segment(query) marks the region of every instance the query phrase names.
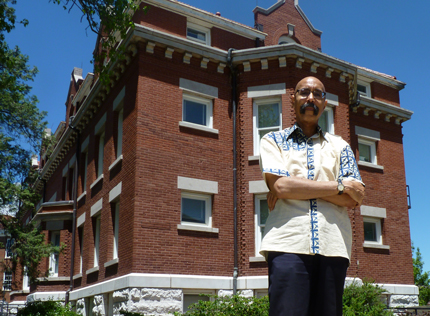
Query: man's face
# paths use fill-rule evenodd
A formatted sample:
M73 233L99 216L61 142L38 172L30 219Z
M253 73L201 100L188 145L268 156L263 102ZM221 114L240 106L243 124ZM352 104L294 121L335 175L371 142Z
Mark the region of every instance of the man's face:
M325 96L325 89L322 83L317 78L311 77L307 77L300 81L297 85L294 93L291 97L292 105L295 111L296 115L296 119L299 126L303 126L302 124L318 125L318 120L324 110L327 103Z

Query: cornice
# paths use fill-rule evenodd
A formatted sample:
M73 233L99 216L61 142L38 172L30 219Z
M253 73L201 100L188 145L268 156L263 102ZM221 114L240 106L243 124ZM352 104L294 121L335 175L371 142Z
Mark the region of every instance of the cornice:
M364 109L363 112L364 115L369 116L369 111L374 111L373 116L375 119L379 119L382 113L385 116L385 121L390 122L392 118L396 124L399 125L404 122L410 119L413 113L414 112L397 106L396 106L377 100L365 96L361 96L361 102L359 106ZM357 108L354 108L354 112L357 112Z
M237 22L227 19L223 17L191 6L174 0L147 0L145 1L141 1L149 4L153 6L160 7L172 12L188 17L203 21L203 22L212 24L214 26L239 35L248 38L253 39L258 38L264 40L268 34L257 30L249 26L241 24Z

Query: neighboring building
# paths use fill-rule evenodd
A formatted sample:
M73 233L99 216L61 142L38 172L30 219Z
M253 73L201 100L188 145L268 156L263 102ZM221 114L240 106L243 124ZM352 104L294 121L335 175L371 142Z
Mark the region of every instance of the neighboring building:
M66 119L58 133L58 142L51 155L42 155L40 180L36 184L44 198L32 220L40 224L48 240L55 244L66 243L66 251L43 262L41 268L50 271L50 276L31 286L28 300L53 298L64 299L68 291L70 301L86 315L117 315L120 308L152 314L163 314L184 309L202 293L227 294L237 290L246 295L262 296L267 293L267 266L258 251L268 211L265 197L268 189L262 180L258 159L260 139L266 132L290 127L295 120L289 97L300 78L310 75L320 78L326 86L329 105L320 120L322 128L348 140L356 156L362 177L367 186L365 200L360 210L349 210L353 232L353 252L348 278L370 278L385 286L390 294L390 305L417 304L418 289L414 286L402 138L402 123L410 119L412 112L399 107L399 91L406 85L394 77L363 68L321 53L321 32L314 28L295 0L280 0L267 10L258 7L254 10L256 28L252 28L173 0L147 0L150 8L147 14L140 12L134 15L135 27L121 44L127 49L124 60L111 62L112 75L110 86L103 86L92 73L83 78L81 69L73 69L66 105ZM357 90L362 102L357 106Z

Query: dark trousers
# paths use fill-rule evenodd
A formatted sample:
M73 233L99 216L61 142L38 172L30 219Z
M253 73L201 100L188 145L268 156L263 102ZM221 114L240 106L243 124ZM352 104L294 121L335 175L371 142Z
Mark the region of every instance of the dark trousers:
M346 273L349 263L348 259L340 257L327 257L319 255L305 255L275 252L270 252L268 257L269 273L269 297L270 305L269 316L342 316L342 297Z

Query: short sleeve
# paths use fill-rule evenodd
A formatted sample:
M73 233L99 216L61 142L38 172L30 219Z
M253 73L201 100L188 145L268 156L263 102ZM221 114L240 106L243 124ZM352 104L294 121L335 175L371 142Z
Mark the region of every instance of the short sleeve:
M356 161L355 157L350 146L347 144L343 149L341 152L340 163L340 167L339 178L359 181L360 182L364 185L362 181Z
M273 133L269 133L264 136L261 140L260 147L260 167L263 174L265 180L265 174L268 173L274 174L280 176L290 176L283 160L282 152L282 148L276 143Z

